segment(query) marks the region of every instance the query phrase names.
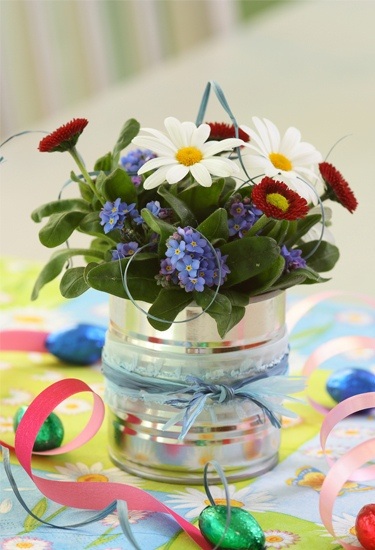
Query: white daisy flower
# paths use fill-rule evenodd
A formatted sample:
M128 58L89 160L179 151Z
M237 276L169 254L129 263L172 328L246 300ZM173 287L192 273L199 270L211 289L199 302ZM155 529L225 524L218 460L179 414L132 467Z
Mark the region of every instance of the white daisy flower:
M126 473L115 467L107 469L104 469L102 463L98 462L90 466L80 462L74 463L65 463L65 466L54 466L59 473L60 474L47 474L48 477L54 479L64 481L87 482L119 482L128 484L134 486L142 485L142 480L136 477Z
M237 491L235 485L229 485L230 507L236 507L243 508L251 511L262 512L273 509L274 507L272 502L275 498L266 492L253 492L248 486ZM191 508L185 515L188 520L199 516L203 509L211 505L206 493L198 489L189 487L184 491L177 491L176 494L171 494L169 499L165 502L172 505L176 509ZM217 486L211 486L210 490L212 497L217 505L227 505L225 489Z
M131 141L138 146L144 147L156 153L158 157L149 160L139 169L138 174L143 174L150 171L155 170L144 182L144 189L150 189L155 188L166 181L170 184L177 183L190 173L199 184L209 188L212 184L212 175L226 177L240 171L236 163L227 158L216 156L220 153L231 150L244 144L242 140L235 138L230 138L219 141L207 141L211 130L209 124L202 124L198 127L192 122L181 122L173 117L167 117L164 122L167 132L166 134L154 129L146 128L141 129L151 136L137 136Z
M273 530L264 531L265 539L265 548L272 550L277 549L288 548L292 546L297 543L300 539L299 535L287 531Z
M70 398L65 401L56 407L56 412L63 414L70 415L74 415L89 411L91 410L92 406L87 402L82 399L76 398Z
M128 520L130 524L135 524L144 519L148 517L149 513L148 511L136 510L128 510ZM115 512L110 514L101 520L99 521L106 526L112 528L116 528L120 525L120 521L116 510Z
M49 541L38 538L26 536L18 536L9 538L3 540L1 549L6 550L18 550L22 549L37 550L52 550L52 546Z
M0 433L13 432L13 418L11 417L6 417L0 416Z
M338 516L333 516L333 528L337 539L331 542L334 543L343 542L351 544L360 548L362 547L357 538L355 526L356 518L355 516L345 513L343 513L342 517ZM325 537L331 537L331 534L326 531L319 534L322 536Z
M10 388L9 391L9 396L2 399L1 398L1 403L4 405L18 405L25 404L29 403L32 400L32 396L33 397L31 393L26 391L14 388Z
M313 166L322 161L321 155L313 145L301 141L301 134L295 127L289 127L282 138L276 126L266 118L262 120L257 117L253 117L253 122L256 128L257 132L244 125L240 127L250 136L250 142L245 146L253 152L241 155L246 168L255 169L269 177L274 178L285 183L307 200L317 204L317 197L315 193L304 181L310 178L314 181L320 178L313 170Z

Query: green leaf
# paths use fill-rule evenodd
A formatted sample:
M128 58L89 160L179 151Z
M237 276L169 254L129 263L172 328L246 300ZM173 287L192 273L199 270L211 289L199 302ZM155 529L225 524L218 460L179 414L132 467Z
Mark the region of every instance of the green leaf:
M222 191L225 185L225 180L221 178L212 183L211 187L204 187L198 184L191 185L184 190L179 194L179 198L184 201L191 211L193 211L198 220L202 221L217 209Z
M220 206L221 205L225 205L229 198L233 193L236 187L236 181L232 178L229 177L224 179L224 186L221 193L219 201Z
M155 275L160 270L159 261L156 254L150 253L139 253L132 258L127 273L127 282L128 288L134 300L139 300L151 303L155 300L160 290L160 287L155 279ZM124 286L123 278L125 273L125 268L130 259L125 257L121 262L115 261L102 263L85 273L86 281L91 287L101 291L127 299L129 298Z
M151 318L147 319L151 325L158 330L163 331L167 330L171 326L172 322L181 311L192 302L192 295L184 290L182 289L175 288L171 289L161 289L157 297L149 309L149 313L158 319L162 319L167 322L158 321Z
M74 298L82 294L91 287L86 283L84 276L85 268L83 267L74 267L67 270L64 274L60 282L60 291L63 297L68 298Z
M289 223L287 220L279 220L275 222L275 224L271 230L266 233L264 233L265 235L272 238L279 244L283 243L283 241L287 233L290 221Z
M285 264L285 260L282 256L278 256L273 264L256 276L249 279L240 285L240 289L245 292L250 296L257 295L267 292L272 285L280 278L284 270Z
M212 243L221 240L227 241L229 237L228 222L227 224L228 219L226 210L220 207L200 224L198 225L197 230L207 239Z
M90 203L94 195L93 192L90 187L83 179L78 177L72 170L70 174L70 179L78 184L81 195L83 199Z
M300 273L300 270L296 270L292 272L282 275L272 286L268 288L268 292L276 290L283 290L304 283L307 275Z
M163 185L158 187L158 194L163 197L170 206L174 211L180 220L182 227L191 226L195 227L197 223L194 213L188 208L184 201L181 200L169 191L165 185Z
M77 229L81 232L90 235L97 237L103 240L112 241L114 245L116 243L121 242L121 233L117 230L113 230L108 234L104 234L103 226L100 224L98 212L91 212L84 217L79 225Z
M228 255L226 262L231 272L228 276L227 280L223 287L227 288L240 283L258 275L263 271L269 268L276 260L279 255L279 248L273 239L266 237L248 237L225 244L220 247L222 255Z
M109 152L107 154L99 158L96 162L94 166L94 170L97 171L102 171L107 172L105 171L110 171L112 167L112 154L113 153Z
M155 216L145 207L141 212L142 217L150 229L160 235L158 247L159 253L164 256L165 250L165 241L177 230L174 226Z
M40 240L43 245L49 248L52 248L60 245L65 242L79 225L82 220L86 216L86 212L75 211L71 212L64 212L51 215L46 225L40 230L39 235Z
M140 125L138 121L132 118L126 122L122 128L118 139L115 145L112 153L113 157L112 164L112 168L114 168L118 165L121 152L123 150L129 145L134 137L138 134L140 129Z
M34 300L37 298L42 287L57 277L61 272L68 259L75 256L84 256L89 253L91 257L95 257L99 259L103 259L103 253L100 251L96 251L84 249L63 249L55 252L51 257L48 263L44 267L40 273L35 283L32 293L31 299Z
M313 269L318 273L323 272L330 271L335 265L339 258L339 252L338 248L334 245L323 240L319 245L317 249L312 256L307 259L308 266ZM302 250L302 257L306 258L309 254L315 247L317 245L317 241L311 241L298 246Z
M47 500L46 498L42 498L31 510L35 516L42 518L45 514L47 510L48 506ZM24 522L24 531L29 532L40 526L40 522L30 515L27 516Z
M246 307L249 303L249 298L246 294L236 291L232 289L220 289L220 294L227 296L230 301L232 305L232 309L234 307Z
M321 220L321 214L313 214L305 217L304 219L296 221L293 225L294 230L291 234L288 232L287 238L284 244L289 248L296 244L313 226Z
M206 287L203 292L194 292L194 296L196 303L212 317L216 322L219 335L223 338L231 326L231 321L232 305L228 297L219 293L218 292L215 298L215 291Z
M102 192L106 199L113 202L120 197L121 199L129 204L137 201L137 194L136 189L130 177L123 168L117 168L106 177L101 185Z
M53 214L65 212L77 211L84 212L90 212L90 204L85 200L77 198L79 199L63 199L51 202L44 204L37 208L31 213L31 217L34 222L40 222L44 217L48 217Z

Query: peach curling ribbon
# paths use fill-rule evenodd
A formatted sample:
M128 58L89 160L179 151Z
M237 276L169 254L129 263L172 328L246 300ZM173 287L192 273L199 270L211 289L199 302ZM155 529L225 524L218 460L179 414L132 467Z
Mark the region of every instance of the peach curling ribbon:
M211 544L206 541L199 530L174 511L141 489L124 484L91 482L86 484L84 493L81 484L74 482L63 482L50 480L33 475L31 463L33 445L41 427L51 412L62 402L69 397L81 392L90 392L93 396L93 408L91 416L85 428L76 438L59 448L34 454L43 455L55 455L71 451L85 444L98 432L104 417L104 404L100 397L83 381L76 379L64 379L53 384L40 393L28 407L16 431L14 448L5 442L0 441L3 447L4 463L7 473L17 497L26 510L30 513L19 492L10 470L9 457L9 449L14 450L18 460L40 491L48 498L65 506L90 510L101 510L97 515L83 523L95 521L110 513L117 505L121 526L124 533L135 548L140 549L131 532L127 517L127 510L145 510L170 514L194 542L203 550L212 550ZM335 537L332 520L334 502L345 482L349 479L363 480L375 478L375 465L359 469L375 457L375 439L371 439L358 445L334 462L327 457L328 462L331 467L322 486L320 494L320 515L327 530ZM355 412L375 407L375 392L370 392L352 397L340 403L330 411L309 398L311 405L321 413L326 415L321 427L320 438L323 451L329 434L340 421ZM310 356L305 363L302 374L308 376L324 361L343 352L355 349L375 349L375 338L347 336L329 341L318 347ZM310 309L323 300L341 296L342 292L330 291L317 294L300 301L289 309L287 316L289 332ZM353 297L361 299L375 306L375 300L367 296L353 293ZM15 332L6 338L5 348L12 348ZM358 546L339 541L346 550L358 550ZM63 526L52 525L61 528L71 528L75 525ZM42 343L38 342L37 347L42 351Z
M362 468L366 464L375 459L375 438L371 438L354 447L335 461L326 455L326 459L330 467L321 488L319 500L319 510L323 523L327 530L342 546L346 550L358 550L358 547L337 538L335 534L332 520L334 504L345 482L350 479L358 481L375 480L375 464ZM320 431L320 441L323 452L329 435L339 422L354 413L368 409L375 408L375 392L368 392L351 397L337 404L333 409L329 410L308 397L310 404L319 412L325 416ZM333 339L321 345L310 355L305 363L301 374L307 377L325 361L336 355L356 349L370 349L375 350L375 338L355 336L347 336ZM321 301L343 295L344 293L337 291L329 291L314 295L297 303L291 307L287 315L288 328L290 332L302 317L313 307ZM375 300L365 294L349 294L375 307Z

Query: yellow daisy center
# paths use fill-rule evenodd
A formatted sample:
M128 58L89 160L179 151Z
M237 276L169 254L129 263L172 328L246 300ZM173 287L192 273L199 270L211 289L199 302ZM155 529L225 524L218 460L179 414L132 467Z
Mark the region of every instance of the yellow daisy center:
M271 204L271 205L276 207L282 211L284 213L288 211L290 205L289 202L286 197L279 193L268 193L266 199L267 203Z
M283 537L276 535L271 535L266 537L266 542L269 543L282 542L284 540Z
M34 547L34 543L25 541L21 541L23 542L17 542L16 544L16 548L25 549L33 548Z
M349 533L354 536L357 536L357 532L355 526L356 525L352 526L349 530Z
M203 158L203 155L201 151L195 147L189 147L184 147L178 150L176 154L176 158L179 163L186 166L190 166L200 162Z
M293 167L291 161L281 153L273 153L273 152L269 154L269 158L275 168L285 171L291 171Z
M244 503L237 500L231 499L229 503L230 506L232 507L236 507L240 508L244 506ZM227 500L224 498L215 498L214 501L216 505L221 505L226 506L227 504ZM210 505L210 502L207 498L204 502L205 504Z
M78 482L107 482L109 481L107 477L105 475L101 474L89 473L90 474L85 474L80 476L75 480Z

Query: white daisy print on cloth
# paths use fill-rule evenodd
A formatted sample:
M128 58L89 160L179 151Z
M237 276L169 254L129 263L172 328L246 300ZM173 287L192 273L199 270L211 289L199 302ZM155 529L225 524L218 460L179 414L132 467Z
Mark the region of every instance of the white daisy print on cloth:
M287 531L273 530L264 531L265 539L265 548L272 550L277 550L285 548L289 548L299 542L300 538L298 534L292 533Z
M246 145L250 152L241 156L246 168L257 170L257 175L261 174L282 181L298 193L309 202L317 204L317 197L313 190L301 180L311 179L315 182L318 178L317 174L313 171L312 166L322 161L321 155L313 145L301 141L301 134L295 127L289 127L282 138L277 128L269 119L252 118L256 131L244 125L240 126L250 137L250 142Z
M93 408L88 402L78 398L70 398L59 404L56 408L56 412L59 413L69 415L73 415L89 411Z
M351 544L360 548L362 547L357 538L356 533L355 527L356 517L347 513L343 513L342 517L338 516L333 516L333 528L337 539L331 542L334 544L338 543L340 538L340 541ZM331 537L330 533L326 531L320 533L320 536L325 537Z
M33 395L26 391L19 389L13 388L9 388L9 396L1 399L1 403L4 405L15 405L28 404L32 399Z
M130 524L135 524L144 519L150 514L149 512L140 510L128 510L128 520ZM109 514L104 518L100 521L104 526L112 528L116 528L120 526L120 522L117 511L113 513Z
M144 482L135 476L130 475L115 467L104 469L102 463L98 462L90 466L80 462L74 463L65 463L65 466L55 466L55 468L60 474L53 474L49 473L46 475L50 478L63 481L86 482L116 482L125 483L134 486L139 486Z
M275 497L266 492L254 492L251 488L247 487L237 490L234 485L229 485L230 506L242 508L253 511L260 512L265 512L274 508L273 502ZM184 491L177 491L176 494L171 494L166 503L171 505L176 509L189 509L185 516L188 520L199 516L203 509L211 504L205 492L189 487ZM211 486L210 491L216 505L226 505L227 503L224 489L217 486Z
M13 418L11 417L6 417L0 416L0 433L13 432Z
M199 184L209 188L212 184L212 175L226 177L234 174L239 171L237 164L231 160L217 155L222 152L229 151L236 147L244 145L242 140L235 138L230 138L218 141L207 141L211 131L209 124L202 124L197 127L193 122L181 122L173 117L167 117L164 122L167 134L148 128L142 128L143 132L151 135L145 136L137 136L131 141L138 146L145 147L159 156L146 162L138 171L139 175L155 170L152 174L147 177L143 185L145 189L155 188L166 181L170 184L177 183L190 173Z
M17 536L9 538L3 540L2 545L2 550L18 550L22 549L33 550L52 550L52 546L50 542L42 539L33 537L25 536Z

